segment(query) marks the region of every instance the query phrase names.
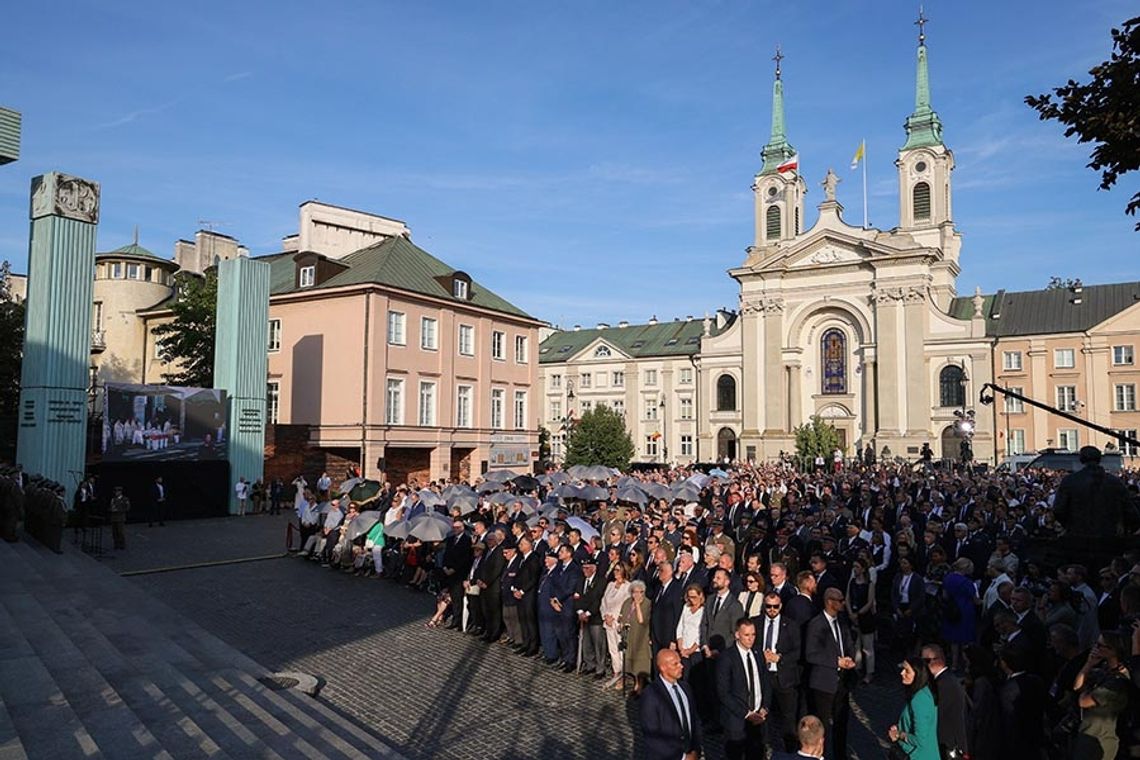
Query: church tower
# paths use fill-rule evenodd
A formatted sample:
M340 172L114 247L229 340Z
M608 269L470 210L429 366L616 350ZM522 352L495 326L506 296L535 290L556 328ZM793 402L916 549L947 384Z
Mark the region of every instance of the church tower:
M773 96L771 136L762 151L763 167L755 177L752 188L755 195L755 248L774 246L780 242L793 239L802 229L803 197L806 192L806 185L800 175L798 164L798 154L786 139L781 68L782 54L777 47L775 59L776 64Z
M918 243L943 251L942 261L933 274L937 299L944 307L954 295L954 281L959 271L958 261L960 237L953 227L951 177L954 166L954 155L943 143L942 122L931 106L925 27L928 20L921 11L916 24L919 28L917 58L915 109L905 122L907 138L895 162L898 170L900 201L900 230L911 234Z

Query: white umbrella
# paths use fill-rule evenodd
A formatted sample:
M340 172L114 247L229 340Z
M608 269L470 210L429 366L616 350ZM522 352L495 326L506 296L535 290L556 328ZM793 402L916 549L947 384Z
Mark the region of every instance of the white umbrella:
M424 541L444 541L450 534L452 526L451 520L437 513L427 513L416 516L409 521L409 533Z
M519 474L510 470L494 470L483 477L487 481L505 483L519 476Z
M435 492L429 489L421 489L418 493L420 501L425 507L432 508L439 506L446 506L447 502L446 498Z
M353 477L342 482L338 490L339 493L344 494L349 493L357 484L365 482L363 478Z
M567 524L569 528L579 530L584 540L588 540L600 536L599 531L583 518L575 516L567 519Z

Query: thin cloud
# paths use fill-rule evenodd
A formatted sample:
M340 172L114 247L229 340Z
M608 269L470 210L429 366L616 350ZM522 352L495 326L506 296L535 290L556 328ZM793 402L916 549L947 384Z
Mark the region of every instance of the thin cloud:
M226 76L223 81L228 83L248 78L253 76L253 71L243 71Z
M111 121L94 125L91 129L96 130L113 128L125 125L136 121L141 118L159 113L168 110L179 103L181 99L177 99L152 107L144 108L133 111Z

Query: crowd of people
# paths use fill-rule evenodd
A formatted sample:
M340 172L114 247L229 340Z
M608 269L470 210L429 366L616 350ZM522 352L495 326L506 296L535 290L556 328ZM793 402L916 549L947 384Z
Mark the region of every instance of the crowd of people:
M711 736L721 737L728 757L765 757L768 751L846 759L852 691L897 679L902 705L896 723L876 727L891 756L915 758L1140 758L1140 546L1137 498L1140 473L1125 471L1125 481L1103 472L1096 449L1085 449L1079 474L1029 471L1014 473L888 461L800 471L789 463L741 464L704 474L681 468L576 481L565 472L467 484L386 484L366 506L296 480L301 555L346 572L398 581L436 594L429 627L453 629L636 698L649 757L697 757Z

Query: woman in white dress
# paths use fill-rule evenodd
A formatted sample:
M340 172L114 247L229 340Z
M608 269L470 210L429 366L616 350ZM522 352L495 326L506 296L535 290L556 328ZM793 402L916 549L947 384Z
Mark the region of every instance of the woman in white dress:
M694 583L684 589L686 604L683 608L676 630L676 641L673 647L680 655L683 668L683 678L688 681L692 667L703 659L702 647L706 642L701 641L701 626L703 619L705 596L702 588Z
M630 598L629 570L627 565L619 562L611 567L613 577L605 589L600 607L614 674L613 678L605 684L604 688L620 687L623 673L623 652L619 650L620 634L618 620L624 603Z

